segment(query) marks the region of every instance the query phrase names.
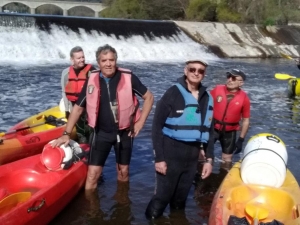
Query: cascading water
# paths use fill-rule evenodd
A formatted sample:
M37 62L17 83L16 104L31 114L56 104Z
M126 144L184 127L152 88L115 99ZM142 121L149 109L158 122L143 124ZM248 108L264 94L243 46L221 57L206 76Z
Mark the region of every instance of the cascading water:
M73 17L47 16L17 15L9 15L1 14L0 18L2 22L0 22L0 61L24 63L65 63L69 61L69 52L71 48L78 45L84 48L87 62L94 62L95 52L98 47L105 44L109 44L116 48L118 55L120 61L140 62L143 61L166 62L182 62L188 59L201 57L207 60L217 60L216 56L207 52L207 48L203 45L196 43L183 33L173 22L153 21L138 21L126 20L122 21L99 19L92 19Z

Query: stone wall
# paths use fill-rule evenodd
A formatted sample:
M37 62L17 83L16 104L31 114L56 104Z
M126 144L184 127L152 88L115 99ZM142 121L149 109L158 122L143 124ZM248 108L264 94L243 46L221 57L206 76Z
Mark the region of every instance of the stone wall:
M272 26L265 28L261 26L255 25L220 23L198 22L174 21L186 34L196 41L207 46L211 51L221 57L242 58L244 57L249 58L253 58L257 57L261 58L274 57L279 57L279 51L295 57L300 57L300 24L295 24L287 26Z

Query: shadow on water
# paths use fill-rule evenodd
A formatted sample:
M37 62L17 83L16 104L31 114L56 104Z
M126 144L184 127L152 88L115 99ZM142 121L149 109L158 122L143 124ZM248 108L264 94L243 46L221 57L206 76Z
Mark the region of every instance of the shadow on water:
M62 214L57 217L58 218L53 220L50 224L71 224L77 225L90 224L120 224L129 225L135 219L131 211L131 201L129 197L129 189L130 187L129 182L117 182L116 187L115 193L110 197L106 195L101 195L103 194L100 188L103 188L100 182L99 187L98 191L89 191L81 190L77 197L70 204L76 207L71 208L63 210L63 214L68 214L68 217L66 219Z

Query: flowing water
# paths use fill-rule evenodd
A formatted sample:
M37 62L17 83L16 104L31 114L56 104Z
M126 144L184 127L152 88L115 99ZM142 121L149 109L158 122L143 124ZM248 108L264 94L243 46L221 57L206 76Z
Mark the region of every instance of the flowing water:
M183 74L184 60L201 57L207 60L210 65L203 83L210 88L225 82L225 72L232 68L238 68L244 70L248 76L243 89L249 94L251 101L251 125L245 142L254 134L267 132L272 133L279 136L286 144L289 156L288 167L300 182L298 157L300 157L300 142L298 136L300 121L300 102L296 99L289 99L286 92L287 82L274 79L274 73L286 73L297 76L300 72L292 61L281 59L265 59L222 60L210 53L206 53L206 48L190 40L187 36L180 32L171 38L157 37L149 39L137 34L126 38L118 38L112 35L107 35L98 31L88 32L82 30L78 33L56 26L51 27L51 32L42 30L35 27L14 27L0 26L0 131L4 131L21 120L50 107L57 105L61 97L60 82L60 75L62 70L69 65L68 52L74 45L81 45L85 51L87 61L96 65L94 58L95 50L99 46L107 43L115 47L119 54L119 65L132 70L153 93L155 97L155 103L159 99L167 88L174 84L177 78ZM99 183L97 195L87 196L82 190L73 200L50 224L70 224L74 225L91 224L160 224L207 224L212 198L224 176L220 169L220 160L221 153L219 144L214 145L216 157L212 176L205 182L199 181L191 188L188 198L185 212L172 212L167 208L162 218L154 222L147 221L144 216L144 211L154 191L155 179L151 133L151 126L155 105L142 131L135 140L130 171L130 181L129 185L117 183L113 150L104 167L103 182ZM236 154L233 161L238 161L241 156Z

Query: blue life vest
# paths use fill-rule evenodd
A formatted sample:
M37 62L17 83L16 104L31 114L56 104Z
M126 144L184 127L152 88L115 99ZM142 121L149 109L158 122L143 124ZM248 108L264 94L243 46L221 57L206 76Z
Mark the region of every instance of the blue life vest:
M210 130L213 114L213 99L211 95L207 90L209 96L209 100L205 117L204 121L201 121L202 116L201 115L201 111L198 109L199 105L197 99L181 85L178 83L176 85L184 98L185 102L185 107L183 113L180 117L172 118L168 117L163 128L163 134L171 138L182 141L191 142L200 142L207 143L209 139L209 128Z

